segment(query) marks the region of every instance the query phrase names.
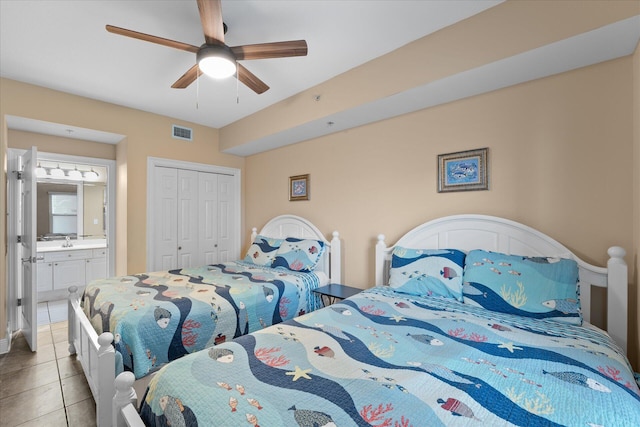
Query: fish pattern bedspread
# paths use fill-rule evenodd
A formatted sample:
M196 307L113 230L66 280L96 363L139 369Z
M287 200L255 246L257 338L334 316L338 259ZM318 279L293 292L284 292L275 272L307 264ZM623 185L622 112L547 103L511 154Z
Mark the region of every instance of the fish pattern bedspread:
M390 288L373 288L339 303L183 358L160 369L150 383L140 409L143 421L149 426L317 426L532 426L640 426L640 392L627 361L605 333L593 327L583 327L492 312L455 301L397 294Z
M320 278L314 273L300 273L282 269L272 269L238 261L215 265L125 276L93 281L87 287L83 296L83 309L98 334L109 331L113 333L116 352L116 373L125 370L132 371L136 378L141 378L164 364L187 354L317 309L322 302L312 291L320 285Z

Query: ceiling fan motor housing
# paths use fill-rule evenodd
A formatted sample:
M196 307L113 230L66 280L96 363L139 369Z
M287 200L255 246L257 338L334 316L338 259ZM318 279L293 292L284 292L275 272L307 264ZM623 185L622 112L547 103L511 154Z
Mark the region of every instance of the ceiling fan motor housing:
M204 44L200 46L196 56L198 64L203 58L210 57L223 57L235 63L236 61L236 57L232 51L227 45L223 44Z

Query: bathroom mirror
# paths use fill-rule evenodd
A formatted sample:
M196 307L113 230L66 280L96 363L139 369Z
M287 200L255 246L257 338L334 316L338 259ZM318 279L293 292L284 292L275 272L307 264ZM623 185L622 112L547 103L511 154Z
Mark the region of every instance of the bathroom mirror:
M106 184L101 182L61 182L48 179L37 181L37 235L39 241L65 240L67 236L71 239L106 239L106 228L105 224L106 210Z

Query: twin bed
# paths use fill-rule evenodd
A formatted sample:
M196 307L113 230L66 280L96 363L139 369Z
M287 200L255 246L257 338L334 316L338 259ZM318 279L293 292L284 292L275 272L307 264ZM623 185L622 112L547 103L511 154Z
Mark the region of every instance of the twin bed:
M390 247L380 235L375 249L376 286L340 302L186 356L163 366L151 380L137 412L132 372L124 372L115 380L117 390L113 403L113 421L118 425L185 425L322 426L515 425L640 426L640 391L625 355L627 329L627 268L622 247L610 248L607 268L589 265L552 238L521 224L499 218L474 215L459 215L431 221L416 227ZM591 285L608 288L607 333L589 324Z
M77 353L96 402L97 417L101 424L110 425L115 376L122 371L131 372L136 380L146 377L168 362L194 352L318 309L322 301L312 290L340 279L340 241L335 231L330 242L310 221L293 215L283 215L270 220L258 234L255 227L252 232L252 243L244 259L198 267L147 273L98 280L88 284L80 301L76 288L71 288L69 303L69 331L70 353Z

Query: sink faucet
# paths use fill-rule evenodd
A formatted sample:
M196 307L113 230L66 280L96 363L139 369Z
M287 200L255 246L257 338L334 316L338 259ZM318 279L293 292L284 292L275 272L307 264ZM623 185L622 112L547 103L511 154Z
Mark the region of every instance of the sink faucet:
M71 247L73 246L71 242L70 241L70 237L68 236L65 237L66 242L61 246L64 247Z

